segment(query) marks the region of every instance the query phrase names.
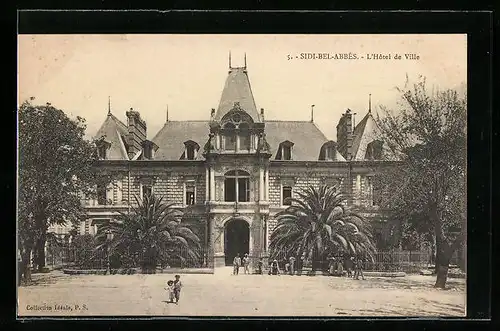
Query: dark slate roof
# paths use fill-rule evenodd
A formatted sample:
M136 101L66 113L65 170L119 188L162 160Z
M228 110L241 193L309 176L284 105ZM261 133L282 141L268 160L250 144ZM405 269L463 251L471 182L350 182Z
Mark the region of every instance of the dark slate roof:
M106 119L94 137L95 139L99 139L105 135L105 140L111 144L108 152L107 159L114 160L127 160L128 157L124 142L122 138L126 136L128 132L126 125L113 115L109 113Z
M200 150L198 154L198 159L204 159L201 155L203 147L208 139L209 129L209 121L167 121L164 126L156 135L152 140L159 148L156 153L155 159L160 160L179 160L185 149L184 141L192 140L200 145Z
M314 123L305 121L266 121L265 126L266 138L271 148L273 154L272 159L275 159L276 153L281 142L288 140L294 143L292 155L292 159L298 161L314 161L318 160L321 147L328 140L325 136ZM179 160L184 152L184 142L191 140L197 142L200 147L200 151L198 154L198 159L203 159L202 155L202 149L208 139L209 127L209 121L167 121L164 126L152 140L159 146L155 159L160 160ZM346 160L337 152L337 160L341 161Z
M239 106L250 115L255 122L260 122L260 117L256 107L247 72L245 68L231 68L227 77L218 108L215 115L215 120L220 121L229 111L233 109L235 102L239 102Z
M272 159L275 159L279 144L287 140L288 140L294 143L292 153L292 160L301 161L318 161L320 150L324 143L329 141L319 128L312 122L308 121L265 121L265 122L266 139L271 148ZM337 160L341 161L345 159L337 152Z

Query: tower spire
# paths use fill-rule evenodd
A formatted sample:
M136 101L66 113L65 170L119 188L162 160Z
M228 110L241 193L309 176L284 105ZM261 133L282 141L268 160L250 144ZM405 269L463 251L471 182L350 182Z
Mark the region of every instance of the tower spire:
M229 51L229 69L231 69L231 51Z
M168 105L167 103L166 116L166 122L170 121L169 120L169 110Z
M110 100L110 96L108 96L108 115L111 115L111 109Z
M371 94L369 94L369 108L368 112L371 113Z
M244 56L244 68L246 69L247 68L246 53L245 51Z
M311 122L315 121L314 120L314 109L315 105L311 105Z

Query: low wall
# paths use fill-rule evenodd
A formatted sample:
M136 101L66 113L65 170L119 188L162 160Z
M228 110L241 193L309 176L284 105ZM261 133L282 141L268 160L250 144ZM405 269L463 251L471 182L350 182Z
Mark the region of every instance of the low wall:
M165 269L157 269L155 274L213 274L213 269L207 268L169 268ZM63 269L63 274L76 275L107 275L107 269L90 269L86 270L74 269ZM128 269L112 269L111 272L112 275L120 275L141 274L141 270L138 268L132 268Z

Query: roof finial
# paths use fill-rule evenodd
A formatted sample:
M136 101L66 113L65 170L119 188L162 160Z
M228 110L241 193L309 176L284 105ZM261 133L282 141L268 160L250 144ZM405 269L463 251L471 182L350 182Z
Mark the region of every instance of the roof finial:
M244 67L246 70L247 65L246 56L246 51L244 54Z
M314 109L315 105L311 105L311 122L315 121L314 120Z
M167 103L166 116L166 122L169 122L169 112L168 105Z
M108 96L108 115L111 115L111 111L110 100L110 96Z
M229 69L231 69L231 51L229 51Z
M369 94L369 108L368 112L371 113L371 94Z

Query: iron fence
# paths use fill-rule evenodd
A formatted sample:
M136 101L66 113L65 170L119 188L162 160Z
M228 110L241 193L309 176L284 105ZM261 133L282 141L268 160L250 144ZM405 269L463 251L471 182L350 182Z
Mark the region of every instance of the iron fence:
M68 246L57 246L47 248L46 261L46 265L53 268L61 268L70 267L78 269L104 269L109 268L113 269L126 268L139 268L144 265L153 266L155 263L157 268L213 268L213 254L211 250L202 248L200 249L189 250L185 248L179 248L161 253L155 257L152 257L147 254L127 251L118 252L108 251L106 248L102 249L84 249Z
M374 254L370 257L366 256L362 258L364 270L371 271L401 271L409 273L416 273L423 269L431 268L435 263L433 253L427 250L425 251L380 251ZM307 258L301 258L298 256L294 256L299 268L312 268L314 262L316 269L328 270L331 262L342 263L344 269L351 267L349 262L351 255L333 254L330 255L324 254L320 256L314 256ZM269 255L269 261L276 259L280 268L284 268L285 264L289 263L289 258L293 255L285 251L272 251ZM460 255L456 251L452 257L450 263L451 267L460 265ZM330 259L333 257L335 260Z

